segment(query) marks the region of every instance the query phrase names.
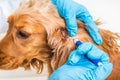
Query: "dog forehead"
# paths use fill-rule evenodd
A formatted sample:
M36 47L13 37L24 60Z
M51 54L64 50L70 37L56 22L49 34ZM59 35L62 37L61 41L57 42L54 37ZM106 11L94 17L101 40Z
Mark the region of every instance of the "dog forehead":
M42 34L43 30L45 33L45 28L43 26L40 22L38 23L35 22L31 20L28 20L28 19L24 17L20 17L20 18L16 20L15 25L16 28L30 33L37 33L41 32Z

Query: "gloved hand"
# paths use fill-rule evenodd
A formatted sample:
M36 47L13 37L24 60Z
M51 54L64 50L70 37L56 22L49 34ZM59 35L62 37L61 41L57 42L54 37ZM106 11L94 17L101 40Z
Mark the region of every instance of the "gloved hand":
M77 19L82 21L86 24L87 28L88 31L93 40L98 44L102 44L102 39L98 31L98 29L92 18L92 17L89 13L88 11L84 6L77 3L72 0L52 0L52 2L56 7L60 16L64 18L66 22L66 29L68 30L68 34L72 37L76 35L78 27L77 28L76 17Z
M105 80L111 72L112 70L112 65L113 64L109 63L109 57L101 50L96 47L96 46L89 42L85 42L87 43L84 43L79 46L78 47L76 50L72 51L69 57L67 62L59 68L53 72L49 79L50 80ZM101 66L97 66L90 61L89 62L88 57L89 59L93 60L91 59L100 59L102 63L102 65ZM85 56L86 54L88 58L87 59Z

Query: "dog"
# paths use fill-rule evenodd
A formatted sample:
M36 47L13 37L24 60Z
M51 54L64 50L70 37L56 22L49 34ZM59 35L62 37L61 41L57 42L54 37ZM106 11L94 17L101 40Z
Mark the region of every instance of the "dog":
M67 31L65 27L65 23L64 19L60 17L55 7L51 2L51 0L29 0L29 1L21 3L20 7L8 18L9 28L6 35L0 42L0 69L9 70L15 69L19 67L23 67L27 70L31 68L31 66L36 69L38 73L42 72L43 68L44 68L43 64L47 64L48 70L49 75L55 70L66 62L71 51L72 51L76 48L75 43L74 43L72 38L68 36ZM103 41L102 45L98 45L94 43L94 42L89 35L86 29L86 27L84 23L78 20L77 19L78 27L78 32L76 36L74 37L76 38L83 42L91 42L104 51L108 54L110 58L110 62L112 62L113 66L113 70L109 77L108 76L107 80L119 80L120 78L120 60L119 62L120 54L120 47L117 42L116 40L120 40L120 36L116 33L114 33L110 31L102 29L98 29L102 37ZM100 22L96 22L97 25Z

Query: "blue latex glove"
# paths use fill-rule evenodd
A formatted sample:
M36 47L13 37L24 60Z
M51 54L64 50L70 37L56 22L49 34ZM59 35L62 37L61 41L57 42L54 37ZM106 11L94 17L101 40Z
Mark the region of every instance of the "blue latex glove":
M67 62L59 68L53 72L49 79L50 80L105 80L111 72L112 70L112 65L113 64L109 63L109 58L103 51L99 49L94 45L92 43L86 42L88 43L83 43L82 45L78 46L78 48L76 50L72 51L69 57ZM103 64L101 66L97 66L88 60L85 56L86 54L88 58L91 59L100 59Z
M56 7L60 16L64 18L66 22L66 27L68 31L68 34L72 37L76 35L78 27L76 22L76 18L79 20L83 21L86 25L87 27L87 29L90 35L94 41L98 44L102 44L102 39L98 31L98 29L92 18L92 17L89 13L88 11L84 6L77 3L71 0L52 0L52 2Z

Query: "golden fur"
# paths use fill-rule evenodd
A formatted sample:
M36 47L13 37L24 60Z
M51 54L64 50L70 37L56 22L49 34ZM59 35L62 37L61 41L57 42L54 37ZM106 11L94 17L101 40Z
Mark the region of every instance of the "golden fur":
M1 40L0 45L0 69L7 69L5 70L15 69L19 67L23 67L26 69L30 69L31 66L35 68L38 72L42 72L44 63L48 65L48 66L49 75L56 69L66 62L67 59L71 51L75 49L75 45L72 39L68 36L67 31L65 28L65 23L63 19L59 16L56 9L52 4L50 0L31 0L29 1L21 4L19 8L10 16L8 20L9 24L9 29L5 37ZM113 70L111 74L108 78L108 80L119 80L120 78L120 60L119 62L120 54L120 50L119 52L120 46L116 43L117 38L119 41L120 37L118 34L111 32L107 30L99 29L99 31L103 39L103 44L101 45L96 45L92 40L88 34L86 30L85 26L81 21L77 21L79 27L77 35L75 38L77 38L83 42L87 42L88 41L93 43L108 54L110 58L110 60L113 64Z

